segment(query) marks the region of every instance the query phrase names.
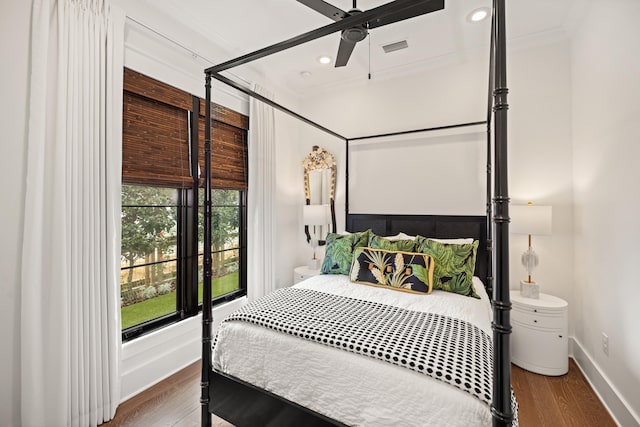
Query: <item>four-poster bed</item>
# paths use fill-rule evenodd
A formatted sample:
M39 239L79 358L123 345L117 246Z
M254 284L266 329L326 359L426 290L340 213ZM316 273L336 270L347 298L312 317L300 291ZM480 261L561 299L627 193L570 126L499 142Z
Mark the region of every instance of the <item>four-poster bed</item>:
M437 128L413 130L403 133L424 132L440 129L482 124L487 126L487 215L477 217L408 215L358 215L349 213L348 184L345 204L347 231L354 232L369 229L386 236L399 232L442 238L472 238L480 243L474 275L483 278L494 316L490 325L493 335L491 396L485 395L486 403L490 403L490 415L493 425L510 425L517 422L514 412L511 388L509 341L511 331L510 318L508 243L507 119L505 0L493 0L487 121L443 126ZM229 374L213 369L212 361L211 316L211 187L211 129L209 125L205 129L205 183L204 222L205 241L202 344L202 426L210 425L211 413L215 413L238 425L344 425L342 421L322 414L303 405ZM348 183L349 159L349 141L387 136L391 134L347 138L316 123L220 75L223 71L341 30L364 24L377 15L372 10L346 17L336 22L285 41L206 69L206 122L211 123L211 78L215 79L239 90L337 138L344 140L347 152L346 179ZM387 8L387 13L398 13L431 0L398 0L375 9ZM492 154L495 160L495 174L492 173Z

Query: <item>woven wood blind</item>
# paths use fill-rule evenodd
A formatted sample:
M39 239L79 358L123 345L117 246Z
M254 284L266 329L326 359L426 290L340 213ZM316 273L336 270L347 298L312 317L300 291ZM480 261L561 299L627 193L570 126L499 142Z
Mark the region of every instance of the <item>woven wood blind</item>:
M122 168L123 183L131 184L152 185L180 188L192 187L194 179L190 176L189 153L189 127L187 111L164 103L127 92L124 92Z
M124 91L133 93L155 100L160 101L164 103L187 111L192 109L192 96L191 94L127 68L124 68L124 76L123 85Z
M131 70L125 68L124 78L123 139L123 164L122 171L123 183L132 184L167 186L177 188L192 187L193 181L190 170L188 111L193 110L193 98L190 94ZM212 188L247 190L247 141L248 117L216 104L212 103L213 124L212 129ZM200 99L200 114L198 124L198 155L202 187L204 168L204 100Z
M249 117L214 103L211 104L212 110L212 116L214 120L230 125L243 130L249 130ZM205 106L205 100L200 99L200 113L204 118Z
M211 150L212 188L246 190L248 185L247 148L247 131L217 120L213 120ZM199 161L202 174L204 174L204 142L205 120L205 116L199 116Z

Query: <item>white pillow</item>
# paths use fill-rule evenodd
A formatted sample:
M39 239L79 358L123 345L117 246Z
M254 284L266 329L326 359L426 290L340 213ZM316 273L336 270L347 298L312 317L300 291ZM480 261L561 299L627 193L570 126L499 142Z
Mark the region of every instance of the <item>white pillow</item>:
M472 238L461 238L451 239L447 239L427 238L430 240L445 244L469 244L473 243L474 239Z
M411 236L401 232L396 235L392 236L385 236L384 238L391 241L406 240L410 240L415 239L415 236Z

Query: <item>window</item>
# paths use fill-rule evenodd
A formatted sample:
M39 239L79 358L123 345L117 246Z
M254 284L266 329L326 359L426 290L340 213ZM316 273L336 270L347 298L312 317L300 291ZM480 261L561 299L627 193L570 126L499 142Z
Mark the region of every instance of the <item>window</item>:
M201 309L202 297L204 242L204 198L203 179L196 173L204 169L204 116L204 100L125 68L123 107L122 224L121 305L123 340L128 340L165 325L197 314ZM211 104L217 116L212 125L212 243L213 275L212 280L212 300L216 303L246 294L246 232L247 140L248 118L218 105Z
M178 208L178 189L123 185L122 190L122 211L121 220L122 234L121 255L122 259L121 274L121 304L122 330L127 329L178 311L177 294L178 260L177 256Z
M242 283L246 282L240 260L245 258L244 254L246 247L244 219L246 215L245 192L241 191L213 189L212 194L212 222L211 226L212 234L212 299L214 300L234 294L242 289ZM203 238L199 238L198 252L199 290L197 303L202 304L202 297L204 247ZM204 236L204 205L199 205L199 236ZM204 191L201 189L199 200L204 200Z

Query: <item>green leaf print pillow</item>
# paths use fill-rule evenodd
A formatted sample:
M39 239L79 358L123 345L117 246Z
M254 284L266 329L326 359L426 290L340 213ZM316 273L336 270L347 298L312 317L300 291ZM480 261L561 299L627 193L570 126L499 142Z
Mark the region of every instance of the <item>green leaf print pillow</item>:
M475 291L472 280L475 268L475 263L478 244L477 240L470 244L447 244L438 242L421 236L416 236L416 242L417 250L432 256L435 260L434 279L433 288L476 298L480 298Z
M356 247L366 247L369 241L371 230L349 234L328 233L326 240L326 245L325 256L321 268L321 274L341 274L348 275L351 265L353 257L353 252Z
M416 239L396 240L391 240L384 237L379 236L375 234L371 233L369 240L369 247L376 249L382 249L392 251L416 252Z

